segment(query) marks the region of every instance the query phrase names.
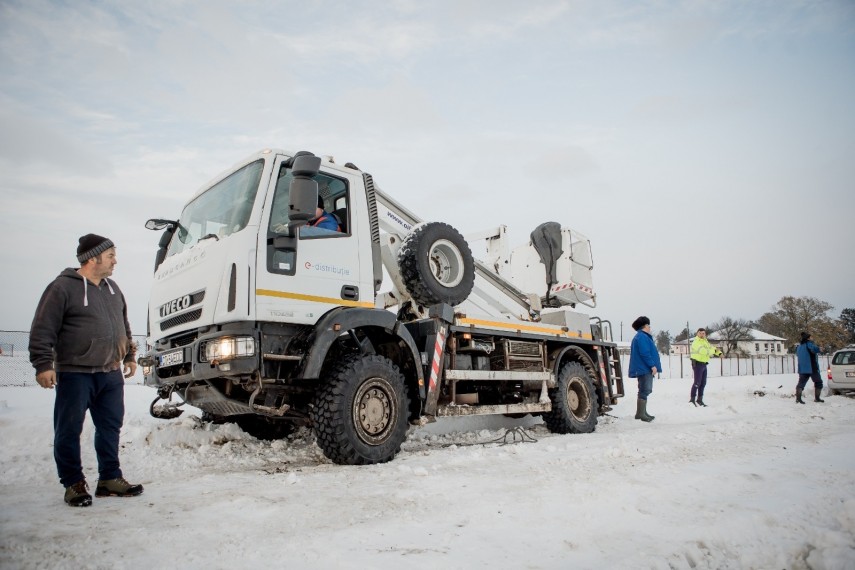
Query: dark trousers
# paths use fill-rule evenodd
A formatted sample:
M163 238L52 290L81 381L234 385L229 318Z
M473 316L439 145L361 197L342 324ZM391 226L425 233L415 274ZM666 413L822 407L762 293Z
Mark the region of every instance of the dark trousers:
M110 372L97 373L59 372L58 377L54 414L54 455L61 484L66 487L84 479L81 458L80 438L87 409L95 427L94 444L98 462L99 479L104 480L122 477L119 460L119 437L124 415L124 379L120 370Z
M699 400L703 400L704 391L707 381L707 363L703 363L698 361L693 360L692 363L693 375L694 379L690 395L692 400L695 400L696 396Z
M653 380L654 378L652 373L640 376L637 378L638 384L638 399L647 401L648 396L652 393L653 385Z
M797 387L798 390L803 390L807 383L808 379L812 379L816 389L822 389L823 385L823 381L818 371L814 371L809 374L800 373L798 382Z

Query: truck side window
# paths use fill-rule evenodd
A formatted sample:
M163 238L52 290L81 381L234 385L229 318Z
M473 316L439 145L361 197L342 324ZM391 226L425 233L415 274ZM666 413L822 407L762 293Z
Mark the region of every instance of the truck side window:
M319 172L315 177L319 190L319 196L322 201L325 223L316 228L310 225L302 226L299 231L299 240L339 238L349 236L348 223L349 192L346 181ZM275 236L284 233L288 224L289 192L292 176L290 170L283 166L279 172L272 203L267 235L267 268L269 272L290 275L295 274L297 252L290 250L278 250L272 246ZM331 219L337 223L338 229L329 229L336 224L330 224Z
M340 237L347 233L347 220L341 217L347 218L349 195L346 181L323 174L317 174L314 179L318 182L319 196L322 201L324 213L321 217L326 221L321 227L314 227L310 222L309 227L301 227L300 238L321 238ZM271 209L269 228L269 233L273 234L282 233L288 223L289 189L292 178L289 169L283 167L280 171L276 186ZM339 228L335 231L330 223L334 219Z

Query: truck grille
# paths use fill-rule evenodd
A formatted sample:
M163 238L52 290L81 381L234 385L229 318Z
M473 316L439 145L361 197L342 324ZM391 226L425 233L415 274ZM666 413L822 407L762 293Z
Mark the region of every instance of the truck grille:
M536 342L516 341L504 339L497 344L497 351L491 355L491 369L496 370L544 371L544 366L543 345Z
M160 323L160 330L164 331L175 326L198 320L201 316L203 309L199 308L192 311L187 312L165 320Z

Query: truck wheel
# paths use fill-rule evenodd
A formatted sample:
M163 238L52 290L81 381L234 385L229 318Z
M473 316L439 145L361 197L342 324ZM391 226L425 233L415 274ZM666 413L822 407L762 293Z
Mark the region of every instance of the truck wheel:
M262 440L276 440L285 438L294 431L294 425L286 421L269 419L268 417L252 414L232 416L228 421L234 421L242 430L256 438Z
M463 237L457 230L445 223L431 222L416 227L403 241L398 257L398 261L402 279L409 293L418 305L428 306L441 303L456 305L464 301L469 295L474 284L475 269L471 250Z
M583 364L572 362L565 365L560 371L556 388L549 390L549 396L552 403L552 411L543 414L544 421L551 432L564 434L571 433L590 433L594 431L597 423L597 399L592 374Z
M386 462L394 458L406 437L409 402L403 376L396 365L386 358L378 355L351 355L335 366L323 387L319 391L311 411L311 417L318 444L326 456L335 463L349 465L362 465Z

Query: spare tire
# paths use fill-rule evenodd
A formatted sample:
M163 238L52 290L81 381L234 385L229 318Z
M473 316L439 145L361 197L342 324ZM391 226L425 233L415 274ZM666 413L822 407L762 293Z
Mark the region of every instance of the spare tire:
M463 302L469 295L473 287L475 274L474 262L470 248L463 237L457 230L445 223L432 222L417 226L404 240L398 255L398 263L402 279L409 294L417 304L425 306L446 303L453 306Z

